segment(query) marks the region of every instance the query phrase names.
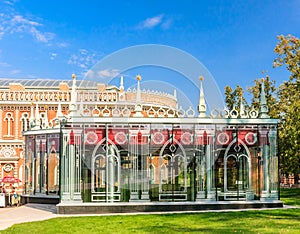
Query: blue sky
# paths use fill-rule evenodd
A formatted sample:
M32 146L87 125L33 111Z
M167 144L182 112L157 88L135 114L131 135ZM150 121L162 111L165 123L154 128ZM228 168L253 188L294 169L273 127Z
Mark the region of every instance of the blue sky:
M47 1L35 0L5 0L0 2L0 77L7 78L37 78L70 79L72 73L76 73L78 78L84 79L86 72L105 56L127 47L146 44L157 44L171 46L187 52L203 63L213 76L222 91L225 85L234 86L238 84L243 86L252 85L254 79L261 77L263 69L279 83L288 79L288 74L284 68L272 69L272 63L275 57L273 50L277 40L275 35L290 34L300 37L300 0L271 0L236 1L232 0L216 1L184 0L160 0L130 1L66 0L62 1L56 0ZM174 80L174 86L184 86L185 84L178 74L155 68L137 68L127 72L127 77L133 77L136 72L141 73L143 79ZM104 70L102 76L110 76L113 70Z

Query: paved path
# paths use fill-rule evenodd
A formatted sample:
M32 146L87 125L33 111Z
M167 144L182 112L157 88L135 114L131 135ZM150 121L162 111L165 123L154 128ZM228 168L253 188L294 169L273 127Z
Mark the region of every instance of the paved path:
M57 214L57 210L55 205L39 204L28 204L18 207L14 207L0 208L0 231L10 227L15 224L27 222L38 221L49 219L57 217L80 216L93 216L93 214L65 215L61 215ZM161 212L142 212L138 213L129 213L115 214L117 213L111 214L95 214L96 216L117 215L122 215L145 214L160 214ZM238 209L232 210L223 210L213 211L213 212L242 211ZM205 210L201 211L183 212L185 213L211 212L211 210ZM265 208L261 209L256 210L262 210L280 209L282 208ZM284 206L284 208L297 208L290 206ZM168 212L171 213L183 213L179 211L180 212ZM245 210L254 210L256 209L242 209ZM167 211L162 213L168 213Z
M0 230L3 230L13 225L14 224L27 222L44 220L56 217L58 216L56 213L56 206L54 205L40 204L28 204L18 207L14 207L0 208Z

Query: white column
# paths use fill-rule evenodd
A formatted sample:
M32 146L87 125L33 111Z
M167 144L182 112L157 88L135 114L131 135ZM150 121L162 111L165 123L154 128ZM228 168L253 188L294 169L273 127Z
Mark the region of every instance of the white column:
M132 202L138 201L139 200L138 191L138 182L137 178L138 170L138 135L136 134L134 134L130 136L131 140L129 141L133 143L134 144L130 144L130 151L131 157L130 155L132 165L131 168L131 172L130 191L130 197L129 201Z
M143 131L143 135L142 136L143 140L142 141L145 139L147 139L146 144L140 146L140 151L139 153L142 167L141 170L141 183L142 189L141 187L142 192L141 196L141 200L146 201L150 201L149 192L149 178L147 174L148 169L147 166L147 162L149 154L149 145L148 138L149 140L150 131Z
M108 148L108 153L106 159L107 157L107 172L108 190L108 200L109 202L113 202L114 200L114 184L115 180L114 161L113 154L114 156L114 151L112 147L112 145L111 144Z
M70 152L68 143L70 134L70 131L65 130L64 129L62 133L63 135L62 147L61 158L61 162L60 160L61 166L61 182L60 180L61 186L61 202L70 201L70 184L69 180L70 176L69 165Z
M270 162L270 171L269 169L270 177L270 191L271 193L270 198L273 199L278 199L278 180L279 182L278 173L278 159L276 150L277 146L276 142L277 132L276 130L270 130L269 135L270 149L269 147L270 154L269 158Z
M263 188L261 196L262 199L268 199L270 195L269 176L269 146L267 143L267 137L268 131L265 129L259 131L261 140L262 155L263 163Z
M73 201L80 202L82 202L81 191L81 141L81 136L82 130L80 129L75 129L74 132L74 138L75 144L70 146L73 151L73 154L70 150L70 167L71 175L70 175L72 182L70 183L71 185L71 192L72 190L71 196L73 199Z

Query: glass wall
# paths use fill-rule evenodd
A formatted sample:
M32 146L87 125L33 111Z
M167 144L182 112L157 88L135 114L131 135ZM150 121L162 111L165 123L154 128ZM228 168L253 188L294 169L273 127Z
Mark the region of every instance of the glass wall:
M276 125L206 124L162 124L158 123L116 124L85 124L81 123L65 125L61 130L60 172L58 159L59 149L58 145L59 139L59 134L30 135L26 136L27 149L26 154L26 193L30 194L35 193L58 194L58 178L61 177L61 201L98 202L174 201L243 200L278 199L278 179L277 132Z
M30 195L35 194L55 195L59 195L59 134L41 134L39 135L34 135L26 136L26 143L25 166L25 193Z

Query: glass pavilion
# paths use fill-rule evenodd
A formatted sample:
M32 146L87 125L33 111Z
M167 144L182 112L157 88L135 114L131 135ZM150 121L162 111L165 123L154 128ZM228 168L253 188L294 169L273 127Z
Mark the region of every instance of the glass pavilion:
M199 116L180 116L178 112L170 118L167 114L162 117L141 116L142 110L138 99L132 116L125 116L121 109L118 114L99 118L85 112L73 99L70 103L69 115L58 118L56 127L45 129L32 127L30 131L24 132L26 139L25 168L25 195L58 195L61 203L78 202L78 203L145 202L201 201L278 200L279 185L278 181L277 120L269 118L262 84L261 98L259 111L251 110L246 113L240 113L236 110L226 110L224 114L207 117L205 103L199 103ZM200 96L204 94L201 86Z

